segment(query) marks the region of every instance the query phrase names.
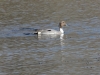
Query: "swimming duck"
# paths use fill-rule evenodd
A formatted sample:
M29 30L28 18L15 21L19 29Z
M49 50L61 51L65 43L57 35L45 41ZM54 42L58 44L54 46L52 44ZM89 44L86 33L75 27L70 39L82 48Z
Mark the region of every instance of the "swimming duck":
M46 30L42 29L35 29L35 33L33 34L39 34L37 35L42 34L64 34L63 26L66 26L67 25L65 21L61 21L59 24L59 31L52 29L44 29Z

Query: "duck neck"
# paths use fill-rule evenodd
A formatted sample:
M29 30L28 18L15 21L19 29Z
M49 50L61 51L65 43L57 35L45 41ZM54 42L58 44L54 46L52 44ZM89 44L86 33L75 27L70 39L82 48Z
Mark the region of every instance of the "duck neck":
M64 32L63 28L60 28L60 31L63 35Z

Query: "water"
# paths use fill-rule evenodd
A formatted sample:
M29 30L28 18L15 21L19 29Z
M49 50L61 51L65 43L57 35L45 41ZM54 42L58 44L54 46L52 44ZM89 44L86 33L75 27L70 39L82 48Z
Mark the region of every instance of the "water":
M88 0L71 0L73 1L67 0L33 0L28 0L30 1L22 0L1 0L0 3L0 75L100 75L100 13L100 1L98 0L94 1ZM52 28L58 30L58 23L63 20L65 20L69 26L64 28L65 32L65 34L63 37L59 36L39 36L33 35L33 32L34 28Z

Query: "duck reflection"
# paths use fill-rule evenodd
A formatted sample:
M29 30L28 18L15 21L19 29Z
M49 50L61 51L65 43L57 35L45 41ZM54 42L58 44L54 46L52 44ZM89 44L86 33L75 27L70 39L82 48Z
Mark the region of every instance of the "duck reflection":
M39 40L43 40L50 41L52 39L56 41L54 42L59 42L57 43L61 46L61 50L62 50L65 44L64 41L64 34L57 35L51 34L53 35L49 35L45 34L47 35L37 35L37 39ZM60 40L59 41L59 39L60 39ZM52 41L52 43L53 43L53 42Z
M47 35L43 34L45 35L37 35L37 38L40 39L50 39L61 38L59 39L63 40L64 34L56 35L55 34L49 35L45 34Z

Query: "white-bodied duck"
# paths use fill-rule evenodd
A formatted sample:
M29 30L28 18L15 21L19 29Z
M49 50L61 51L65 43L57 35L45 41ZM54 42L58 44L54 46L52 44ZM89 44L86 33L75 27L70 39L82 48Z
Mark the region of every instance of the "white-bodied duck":
M63 26L67 26L66 22L65 21L61 21L59 24L59 31L52 29L35 29L35 33L33 34L39 34L37 35L44 34L48 34L46 35L53 34L57 35L56 34L58 35L59 34L64 34Z

